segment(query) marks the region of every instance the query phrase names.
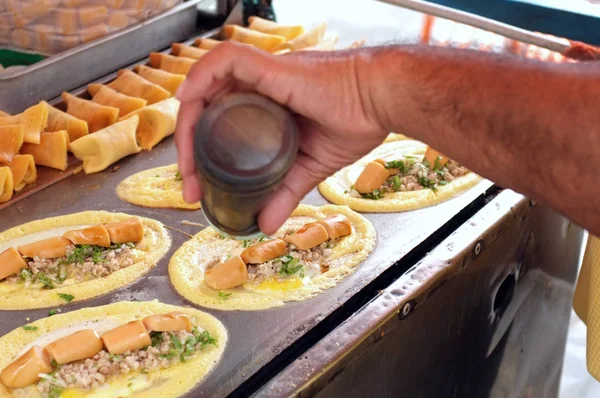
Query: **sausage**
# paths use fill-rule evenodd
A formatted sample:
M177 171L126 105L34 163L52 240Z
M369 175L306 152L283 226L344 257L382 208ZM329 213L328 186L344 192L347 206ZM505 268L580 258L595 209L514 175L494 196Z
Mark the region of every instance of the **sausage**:
M279 239L275 239L263 242L262 242L252 246L243 251L240 256L246 264L261 264L282 256L286 253L287 246L283 240Z
M429 163L430 167L430 169L434 169L436 161L439 157L439 166L444 168L445 164L449 161L449 158L443 155L436 150L428 146L425 155L424 160L425 160Z
M322 225L318 223L307 223L303 227L293 234L286 236L284 240L301 250L308 250L326 241L329 237L326 228Z
M92 357L101 351L104 346L102 341L97 332L91 329L86 329L74 333L57 340L45 347L46 350L49 354L59 365Z
M147 316L142 321L147 331L168 332L184 330L188 332L192 332L192 325L188 316L180 312L172 312L166 314Z
M6 250L0 254L0 280L12 275L19 273L23 269L27 268L27 264L20 254L15 248L11 247Z
M110 247L111 241L108 231L104 225L99 224L99 225L92 226L87 228L76 230L71 230L64 233L63 237L68 239L74 244L84 244L95 245L105 247Z
M248 279L248 274L246 265L240 256L235 256L225 262L208 269L205 272L205 283L210 287L217 290L228 289L244 284Z
M336 214L327 217L324 219L317 222L325 228L330 239L335 239L344 236L352 234L352 225L349 219L345 216L341 214Z
M372 162L374 162L378 163L385 167L387 163L386 162L385 160L381 159L377 159Z
M116 355L125 353L127 351L134 351L149 346L151 343L151 338L143 323L139 320L135 320L127 323L127 324L117 327L102 334L101 338L107 350L110 354Z
M144 235L144 225L138 217L132 217L122 221L110 223L105 226L110 237L110 241L114 243L119 243L138 242L142 240Z
M10 389L22 388L38 382L40 378L37 374L44 373L49 373L53 371L51 363L51 359L47 351L40 346L35 346L31 347L27 352L5 367L0 374L0 380L4 386Z
M54 237L51 238L28 244L20 246L17 248L20 254L25 257L30 258L37 256L41 258L54 258L65 257L68 247L72 245L71 241L63 237Z
M355 183L354 188L357 192L362 193L369 193L375 190L380 188L385 182L390 175L388 171L385 166L378 162L370 162L365 168Z

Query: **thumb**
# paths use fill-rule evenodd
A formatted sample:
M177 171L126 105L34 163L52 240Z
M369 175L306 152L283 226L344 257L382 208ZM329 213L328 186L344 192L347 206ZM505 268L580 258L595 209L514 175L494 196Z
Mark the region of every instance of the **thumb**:
M305 154L299 153L297 159L277 190L268 201L259 214L258 219L258 223L262 232L267 235L272 235L279 229L304 197L309 192L329 175L323 166Z

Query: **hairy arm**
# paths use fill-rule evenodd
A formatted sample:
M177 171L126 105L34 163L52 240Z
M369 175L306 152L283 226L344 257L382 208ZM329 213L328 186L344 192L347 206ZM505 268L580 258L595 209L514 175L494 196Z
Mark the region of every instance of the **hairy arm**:
M600 175L597 164L600 160L600 64L590 63L568 64L551 64L477 52L414 46L400 46L365 50L356 53L358 78L363 105L367 113L374 114L387 131L401 132L427 143L481 175L504 187L513 189L552 207L596 234L600 234Z

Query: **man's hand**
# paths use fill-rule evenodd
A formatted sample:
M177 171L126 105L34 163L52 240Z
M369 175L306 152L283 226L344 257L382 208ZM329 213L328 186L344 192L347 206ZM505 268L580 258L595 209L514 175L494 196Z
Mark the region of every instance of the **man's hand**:
M267 234L272 234L280 227L303 197L319 183L334 172L358 159L380 144L387 134L377 119L368 94L359 83L360 68L364 69L369 62L369 56L358 51L329 53L325 52L300 52L279 56L274 56L248 46L231 43L224 43L203 57L196 63L176 94L181 103L175 136L178 153L178 166L183 179L183 190L185 201L192 203L198 201L201 196L193 155L193 136L194 128L204 109L216 97L235 90L255 91L287 107L297 115L296 119L300 134L300 151L295 163L286 176L280 188L266 204L258 219L261 230Z

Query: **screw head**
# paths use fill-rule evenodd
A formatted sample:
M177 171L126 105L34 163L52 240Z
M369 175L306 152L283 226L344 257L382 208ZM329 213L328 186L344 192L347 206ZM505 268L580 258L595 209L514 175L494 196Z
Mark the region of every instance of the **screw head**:
M412 311L414 306L414 301L412 300L410 300L403 305L400 311L400 318L401 320L406 318Z
M478 241L475 246L474 249L474 255L477 256L481 253L482 247L482 242L480 241Z

